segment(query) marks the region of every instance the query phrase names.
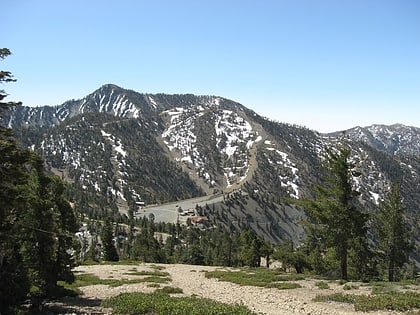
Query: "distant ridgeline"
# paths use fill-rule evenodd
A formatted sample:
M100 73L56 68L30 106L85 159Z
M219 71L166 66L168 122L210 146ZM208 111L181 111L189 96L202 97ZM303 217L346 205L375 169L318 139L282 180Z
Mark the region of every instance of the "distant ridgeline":
M401 181L401 191L417 250L412 256L419 263L420 223L420 129L401 125L358 127L342 132L324 134L302 127L281 123L262 117L240 104L222 97L190 95L143 94L108 84L82 99L68 101L58 106L29 107L21 106L15 108L6 115L2 123L12 128L24 146L29 147L43 156L49 168L69 183L67 194L80 212L89 217L98 218L105 212L126 215L146 205L173 202L206 195L223 194L223 201L208 204L204 215L209 222L237 230L250 229L269 242L278 243L290 240L296 245L301 243L305 234L301 223L305 212L290 201L313 196L313 184L322 182L322 157L326 148L335 148L346 144L351 150L351 160L356 163L360 176L353 178L353 186L360 194L358 203L366 212L375 213L379 204L389 191L392 182Z

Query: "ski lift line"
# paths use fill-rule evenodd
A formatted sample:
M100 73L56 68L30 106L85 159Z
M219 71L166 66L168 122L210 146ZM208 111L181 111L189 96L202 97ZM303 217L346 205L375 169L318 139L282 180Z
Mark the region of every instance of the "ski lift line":
M39 232L48 234L56 236L71 236L73 237L74 235L70 233L61 233L50 231L45 230L33 227L27 226L25 228L37 231Z

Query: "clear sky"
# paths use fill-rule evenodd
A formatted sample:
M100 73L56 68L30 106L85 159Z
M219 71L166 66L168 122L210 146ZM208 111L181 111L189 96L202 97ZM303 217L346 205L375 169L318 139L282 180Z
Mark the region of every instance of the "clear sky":
M113 83L125 88L147 93L189 93L221 96L237 101L262 115L278 121L303 125L321 132L337 131L357 126L400 123L420 127L420 1L416 0L272 0L131 0L110 1L104 0L1 0L2 24L0 31L0 47L8 47L14 54L0 62L0 69L11 71L19 81L2 86L10 95L7 100L19 100L29 106L62 104L65 100L82 98L106 83Z

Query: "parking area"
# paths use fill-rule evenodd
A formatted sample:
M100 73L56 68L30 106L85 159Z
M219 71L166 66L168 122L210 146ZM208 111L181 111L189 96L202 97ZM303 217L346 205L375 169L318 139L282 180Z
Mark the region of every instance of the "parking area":
M197 205L202 206L209 205L213 203L219 202L223 200L223 195L219 194L220 195L215 195L199 197L155 206L148 206L144 207L138 211L135 215L137 217L149 217L152 213L156 222L181 223L185 223L188 218L193 216L196 214L193 211ZM181 212L178 210L181 209Z

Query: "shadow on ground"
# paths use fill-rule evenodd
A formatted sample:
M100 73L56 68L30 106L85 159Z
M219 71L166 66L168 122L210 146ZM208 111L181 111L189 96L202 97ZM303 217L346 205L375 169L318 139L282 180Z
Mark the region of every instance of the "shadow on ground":
M110 314L112 313L112 309L101 307L101 299L85 298L81 296L75 297L66 297L51 301L45 302L42 314L82 314L97 315Z

